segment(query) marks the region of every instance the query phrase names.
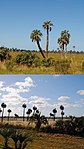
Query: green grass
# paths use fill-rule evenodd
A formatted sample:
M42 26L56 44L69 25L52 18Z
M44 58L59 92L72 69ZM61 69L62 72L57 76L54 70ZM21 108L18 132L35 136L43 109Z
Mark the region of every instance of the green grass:
M28 67L25 65L23 66L19 65L15 65L10 69L7 68L5 64L5 62L0 62L0 74L84 74L84 70L82 70L82 62L84 62L84 54L67 54L66 56L68 60L71 60L70 69L69 67L68 71L62 72L63 71L58 71L55 66L47 67L43 66L37 67ZM55 58L53 59L56 61L61 60L61 54L59 53L49 53L49 57ZM10 54L12 57L13 58L17 57L15 56L22 53L20 52L12 52L14 51L10 52ZM40 53L39 52L35 53L42 59L42 57Z

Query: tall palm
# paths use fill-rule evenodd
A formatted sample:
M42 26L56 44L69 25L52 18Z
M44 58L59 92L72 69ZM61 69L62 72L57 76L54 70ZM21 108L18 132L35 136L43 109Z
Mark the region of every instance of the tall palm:
M53 109L54 117L54 121L55 119L55 118L57 111L56 109L57 108Z
M61 32L61 36L58 38L58 42L60 46L60 47L62 50L62 58L66 57L65 56L64 52L65 48L67 53L67 46L69 43L70 36L69 31L64 30L64 31Z
M60 108L62 112L61 111L62 118L63 120L64 113L63 109L64 111L64 106L62 105L61 104Z
M7 113L8 111L8 120L9 122L10 113L12 112L11 109L8 109Z
M28 109L27 113L26 111L27 117L27 122L29 118L29 116L32 112L32 109Z
M35 114L35 112L37 109L38 108L34 106L33 108L34 112L33 114Z
M4 109L6 108L6 104L4 103L2 103L1 106L3 108L2 113L2 123L3 121Z
M45 56L43 52L39 42L41 41L42 33L41 34L40 30L33 30L30 36L30 40L31 38L33 43L33 40L35 43L36 41L40 52L44 59L45 57Z
M0 108L0 116L2 111Z
M47 36L46 37L46 57L48 57L48 52L49 40L49 31L51 31L53 24L52 25L51 21L47 21L43 23L43 27L46 31Z
M25 112L26 104L25 103L22 105L23 109L23 122L25 117Z
M61 34L63 37L65 41L65 50L67 54L67 46L69 43L70 35L69 31L65 30L61 32Z

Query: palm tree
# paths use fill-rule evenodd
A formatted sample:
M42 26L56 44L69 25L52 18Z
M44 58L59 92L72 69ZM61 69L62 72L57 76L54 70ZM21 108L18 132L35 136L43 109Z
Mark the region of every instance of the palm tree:
M54 115L54 119L55 121L55 116L57 112L56 108L54 109L53 110Z
M62 116L62 120L65 113L63 112L64 108L63 104L62 106L61 104L60 109L62 110L61 114Z
M7 113L8 111L8 120L9 122L10 113L12 112L11 109L8 109Z
M47 32L46 41L46 57L48 57L48 52L49 40L49 31L51 31L53 24L52 25L51 21L47 21L43 23L43 27L46 31Z
M27 117L27 122L29 118L29 116L32 112L32 109L28 109L27 113L26 111Z
M33 43L33 40L35 43L36 41L40 52L44 59L45 57L45 56L40 45L39 41L41 41L42 33L41 34L40 30L33 30L30 36L30 40L31 38Z
M67 54L67 46L69 43L70 35L69 31L64 30L64 31L61 32L61 36L62 37L58 38L58 42L60 46L60 47L62 50L62 58L65 58L64 51L65 49Z
M22 105L23 109L23 120L24 122L25 112L26 104L25 103Z
M35 114L35 112L37 109L38 108L34 106L33 108L34 112L33 114Z
M6 108L6 104L4 103L2 103L1 106L3 108L2 113L2 121L3 123L3 118L4 112L4 108Z
M2 111L0 108L0 115Z

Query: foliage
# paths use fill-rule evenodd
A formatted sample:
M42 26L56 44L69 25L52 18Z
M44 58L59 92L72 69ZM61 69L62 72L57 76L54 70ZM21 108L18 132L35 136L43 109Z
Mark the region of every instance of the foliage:
M55 65L55 60L52 58L46 58L48 59L44 59L42 62L42 65L46 67L53 66Z
M15 147L15 149L25 149L26 145L27 147L27 142L31 142L32 140L31 136L26 133L22 132L24 133L22 133L18 130L11 128L5 128L7 127L4 128L0 130L0 134L4 137L4 144L3 149L9 149L10 147L9 148L10 143L8 143L9 138L10 138L14 141Z
M2 61L6 59L11 59L11 56L9 54L9 50L6 48L0 48L0 61Z
M33 54L29 52L25 52L25 53L20 54L15 57L15 62L16 64L27 65L28 67L32 66L36 67L40 65L40 61L39 57L34 54Z
M58 71L60 73L68 74L68 71L70 67L71 61L67 59L64 59L60 61L56 61L55 67L55 71Z

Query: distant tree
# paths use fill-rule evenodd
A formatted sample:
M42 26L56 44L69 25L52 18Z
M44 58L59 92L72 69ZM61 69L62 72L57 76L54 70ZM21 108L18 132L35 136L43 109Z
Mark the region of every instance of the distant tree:
M35 112L37 109L38 108L34 106L33 109L34 111L34 115L35 113Z
M32 112L32 109L28 109L27 113L26 111L27 117L27 122L29 118L29 116Z
M26 104L25 103L22 105L23 109L23 122L25 117L25 112Z
M52 25L51 21L47 21L43 23L43 27L46 31L47 32L46 43L46 57L48 57L48 52L49 40L49 31L51 31L53 24Z
M60 108L62 112L61 111L62 119L63 119L64 114L65 114L63 110L64 110L64 106L62 105L61 104Z
M64 31L61 32L61 35L59 39L58 37L58 42L60 46L60 47L62 50L61 54L62 52L62 58L66 58L65 57L64 49L67 53L67 46L69 43L70 36L69 31L64 30Z
M2 113L2 123L3 121L4 109L6 108L6 104L4 103L2 103L1 106L3 108Z
M57 108L53 109L54 117L54 121L56 116L57 110L56 109Z
M20 116L19 115L15 113L14 115L16 120L18 120L16 119Z
M8 120L9 122L10 113L12 112L11 109L8 109Z
M41 34L40 30L33 30L30 36L31 40L32 38L32 43L34 41L35 43L36 41L40 52L44 59L45 57L45 56L41 47L39 41L41 41L42 33Z

